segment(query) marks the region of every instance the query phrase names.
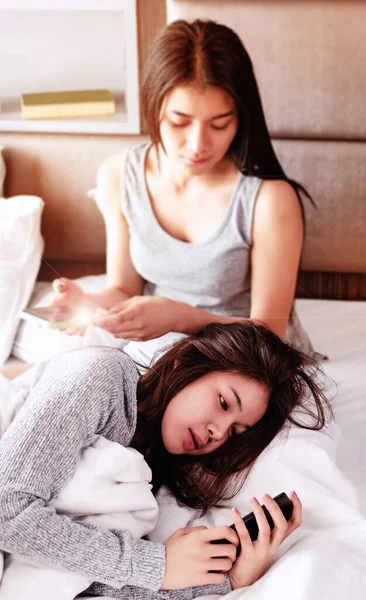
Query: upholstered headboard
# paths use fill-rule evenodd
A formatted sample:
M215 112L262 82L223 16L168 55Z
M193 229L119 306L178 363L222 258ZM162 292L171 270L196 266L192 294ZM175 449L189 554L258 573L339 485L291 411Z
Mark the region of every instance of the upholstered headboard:
M307 230L297 296L366 299L366 205L364 195L366 187L366 120L364 116L366 47L363 24L366 20L366 5L363 1L271 0L261 1L167 0L167 19L184 18L190 20L197 17L218 20L234 28L239 33L252 58L273 143L287 175L305 185L317 203L316 211L306 202ZM106 156L121 151L127 144L139 140L140 136L103 136L44 134L0 134L1 143L6 146L5 154L8 170L5 191L7 196L24 193L40 195L46 202L43 221L43 233L46 243L44 264L38 277L51 280L56 274L73 276L104 271L105 239L103 220L92 200L87 197L86 192L94 186L97 168Z

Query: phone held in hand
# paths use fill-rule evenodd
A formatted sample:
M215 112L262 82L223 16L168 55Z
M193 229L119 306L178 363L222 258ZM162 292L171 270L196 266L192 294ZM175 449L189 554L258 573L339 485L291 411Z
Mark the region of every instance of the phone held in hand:
M108 311L102 308L94 306L82 306L52 306L28 308L23 310L20 315L22 319L30 320L36 322L40 325L53 329L62 329L86 326L95 322L99 319L108 314Z
M286 493L282 493L273 498L273 499L278 505L287 521L289 521L292 515L293 509L293 503L287 495ZM243 517L244 523L248 529L251 540L253 541L257 540L259 531L257 522L254 513L252 512ZM274 523L270 514L265 505L261 505L272 531L274 527ZM212 540L210 544L225 544L230 543L225 539L218 540ZM237 557L240 552L240 543L237 549ZM236 531L235 525L233 523L230 527L235 531Z

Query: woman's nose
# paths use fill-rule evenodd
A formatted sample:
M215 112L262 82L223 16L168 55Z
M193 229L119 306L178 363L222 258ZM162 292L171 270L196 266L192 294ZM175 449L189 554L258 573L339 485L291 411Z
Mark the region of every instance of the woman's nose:
M214 424L210 424L208 428L210 438L214 441L218 442L219 441L226 437L227 433L227 429L226 427Z
M198 125L192 127L188 135L187 146L191 153L195 156L200 156L205 153L207 146L207 135L203 127Z

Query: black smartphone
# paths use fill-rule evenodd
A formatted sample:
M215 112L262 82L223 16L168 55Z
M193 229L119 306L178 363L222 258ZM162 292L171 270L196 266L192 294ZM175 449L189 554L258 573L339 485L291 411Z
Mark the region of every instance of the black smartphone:
M273 498L280 508L287 521L289 521L292 515L293 509L293 503L287 495L286 493L282 493ZM249 532L251 540L253 541L257 540L259 531L256 519L254 513L252 512L243 517L243 520ZM272 518L266 507L262 505L263 510L272 531L275 525ZM224 544L231 543L224 539L217 540L212 540L210 544ZM240 544L238 545L236 556L238 556L240 552ZM230 527L236 531L235 525L233 523Z

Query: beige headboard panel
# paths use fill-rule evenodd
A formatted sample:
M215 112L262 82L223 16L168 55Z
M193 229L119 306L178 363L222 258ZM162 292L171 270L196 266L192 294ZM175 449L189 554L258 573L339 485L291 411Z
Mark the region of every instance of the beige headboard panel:
M126 146L143 138L139 136L80 136L47 134L37 135L10 134L1 137L6 147L4 153L7 169L7 176L5 182L5 192L7 196L19 194L36 194L44 199L45 205L42 221L42 231L45 241L45 259L50 260L71 260L102 263L105 257L105 234L103 220L94 200L87 196L87 191L95 187L98 167L109 155L122 152Z
M365 100L366 96L366 78L365 74L366 54L365 32L366 14L366 1L360 0L167 0L167 17L169 21L179 18L190 20L200 18L218 21L234 29L241 38L252 59L271 133L273 137L366 140Z
M145 138L141 136L106 137L53 135L12 135L1 137L6 146L5 157L8 169L5 188L6 195L33 194L41 196L45 201L42 229L46 245L45 258L55 260L75 260L103 262L105 254L105 237L103 220L93 200L86 196L87 191L95 186L97 169L103 160L110 154L121 152L129 144ZM365 149L361 143L351 150L352 144L346 143L285 140L276 140L275 148L287 172L307 186L317 201L317 209L313 209L306 200L307 233L302 264L302 268L309 271L366 272L366 217L362 171L366 162Z
M366 144L355 144L345 141L299 140L283 140L274 140L274 146L286 173L294 179L304 184L316 202L317 208L313 209L309 201L305 199L306 219L306 236L302 264L302 268L307 271L323 271L357 273L366 273L366 211L365 192L366 180L365 175L366 153Z

